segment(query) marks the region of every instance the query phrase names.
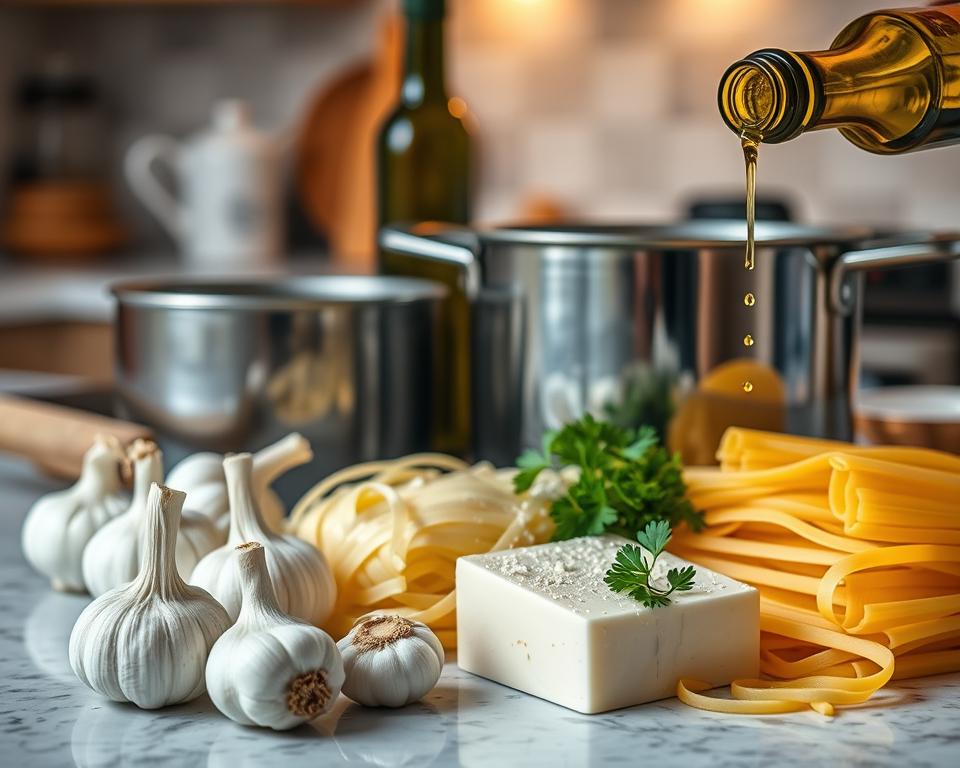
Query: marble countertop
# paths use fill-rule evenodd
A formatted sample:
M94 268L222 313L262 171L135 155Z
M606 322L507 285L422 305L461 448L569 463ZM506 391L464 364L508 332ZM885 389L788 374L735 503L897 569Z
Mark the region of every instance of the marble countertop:
M189 704L150 712L104 700L75 680L67 661L67 642L73 622L88 600L84 597L54 593L27 565L20 554L19 529L30 502L52 486L24 463L0 457L0 764L8 766L112 766L153 764L239 768L258 765L317 766L520 766L646 765L720 768L747 765L909 766L914 767L960 765L960 675L905 681L882 692L869 706L843 711L833 720L811 713L758 717L734 717L695 711L673 699L601 715L585 716L466 674L448 661L438 687L421 702L400 710L369 710L341 698L330 715L293 731L279 734L235 725L218 714L205 696Z

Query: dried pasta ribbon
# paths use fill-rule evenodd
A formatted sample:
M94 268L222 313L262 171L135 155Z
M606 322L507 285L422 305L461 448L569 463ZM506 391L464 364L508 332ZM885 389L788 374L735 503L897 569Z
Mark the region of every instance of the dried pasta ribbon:
M722 467L686 470L689 496L704 513L708 528L700 533L678 532L670 548L688 559L757 586L761 594L761 680L739 680L730 685L730 699L706 695L707 684L683 679L676 692L685 703L711 711L759 714L797 711L810 707L823 714L834 714L834 707L861 704L892 679L960 670L960 545L960 515L952 502L960 492L960 457L926 449L894 447L863 448L842 443L731 428L725 433L717 453Z
M459 460L444 455L422 454L387 462L375 462L343 470L318 484L304 496L291 515L291 530L323 551L338 582L338 600L327 628L336 636L343 636L359 619L380 613L396 614L428 624L447 648L456 647L455 591L454 587L456 557L524 544L548 540L553 529L546 502L516 497L512 489L512 474L483 465L472 467Z

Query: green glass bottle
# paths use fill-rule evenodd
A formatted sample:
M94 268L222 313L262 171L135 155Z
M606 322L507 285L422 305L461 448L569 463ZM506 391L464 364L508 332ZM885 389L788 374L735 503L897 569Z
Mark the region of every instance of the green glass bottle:
M445 0L402 0L407 23L405 68L398 105L382 125L378 142L378 217L379 225L431 221L465 224L470 222L472 182L470 138L462 119L466 109L461 99L449 99L445 85L443 24L445 13ZM464 454L470 442L470 312L458 268L429 262L380 249L380 270L386 274L412 276L444 282L451 293L441 311L441 337L438 341L438 363L435 375L435 449Z

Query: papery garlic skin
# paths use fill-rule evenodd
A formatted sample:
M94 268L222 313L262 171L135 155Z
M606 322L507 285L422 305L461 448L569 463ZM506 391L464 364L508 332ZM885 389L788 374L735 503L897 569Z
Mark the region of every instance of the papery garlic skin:
M344 672L339 650L333 640L322 630L292 618L280 611L267 568L263 547L257 541L240 545L232 556L240 576L242 595L242 608L235 624L222 635L211 650L206 669L207 692L219 711L235 722L282 730L289 729L325 713L333 706L344 680Z
M175 562L176 537L185 494L153 484L148 495L142 564L136 579L127 585L110 591L93 601L81 614L71 634L69 646L70 665L79 679L93 690L114 701L131 702L145 710L192 700L205 691L205 667L210 648L230 625L230 620L223 608L204 590L186 585L177 572Z
M425 624L394 615L378 615L360 621L338 644L343 661L346 680L341 691L351 699L366 706L400 707L420 699L435 686L440 677L444 661L444 651L439 639Z
M229 528L229 504L225 479L222 466L223 457L216 453L202 452L186 457L171 470L167 477L167 485L183 489L188 495L185 509L203 513L214 521L225 538ZM290 469L313 460L313 454L308 440L298 433L292 433L277 442L266 447L254 454L254 488L262 517L269 530L278 533L284 532L285 518L285 508L281 500L269 485Z
M267 566L280 609L292 616L320 626L330 615L336 600L336 585L331 571L323 555L312 545L294 537L277 535L269 531L263 521L252 488L252 458L249 453L227 457L223 462L230 502L230 531L227 544L211 552L197 564L189 581L209 591L224 607L234 621L241 610L241 582L236 560L233 556L234 547L246 542L259 541L264 546Z
M208 483L224 482L222 467L223 455L211 452L197 452L186 457L170 470L166 478L167 486L172 487L190 489ZM190 490L184 491L189 495Z
M36 570L49 578L54 589L83 592L85 588L82 570L82 555L87 544L97 531L127 508L128 500L121 481L121 470L125 457L118 441L113 438L99 437L85 455L80 477L76 484L66 490L49 494L39 499L28 512L22 531L22 546L25 557Z
M133 498L125 513L108 522L91 538L83 553L82 568L84 582L91 595L96 597L133 580L139 571L144 540L143 531L146 521L147 500L152 483L162 483L162 454L152 441L138 441L128 450L133 466L134 481ZM207 517L196 512L184 511L181 516L176 544L176 563L179 574L184 580L188 580L196 564L207 554L224 543L225 537Z

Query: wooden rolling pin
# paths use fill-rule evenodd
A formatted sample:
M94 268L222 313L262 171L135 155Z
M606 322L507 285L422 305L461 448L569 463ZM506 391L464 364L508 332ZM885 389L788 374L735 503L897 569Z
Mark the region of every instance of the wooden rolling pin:
M0 451L15 454L31 460L46 472L61 478L74 479L79 476L83 457L92 444L97 434L113 435L124 445L138 438L152 438L151 430L144 426L79 410L23 398L0 395Z

